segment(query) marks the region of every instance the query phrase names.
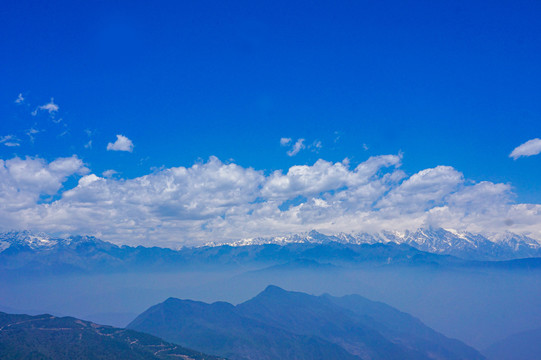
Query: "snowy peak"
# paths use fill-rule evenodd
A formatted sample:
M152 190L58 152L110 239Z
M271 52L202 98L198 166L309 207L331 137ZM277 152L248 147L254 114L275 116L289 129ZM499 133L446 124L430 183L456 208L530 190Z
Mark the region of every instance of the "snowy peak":
M39 232L25 231L13 231L2 233L0 233L0 253L10 248L16 248L20 250L45 251L49 251L61 248L73 248L91 245L91 246L108 244L111 246L116 246L112 244L104 242L92 236L82 236L54 237L45 233Z
M339 237L326 235L313 230L312 231L304 233L273 237L265 238L266 237L247 238L232 242L226 243L215 243L213 242L205 244L205 246L220 246L222 245L239 246L262 245L267 244L285 245L293 243L326 243L334 241L341 242Z
M508 260L522 258L541 257L541 243L527 236L510 233L492 234L485 235L438 228L422 228L414 231L383 231L376 233L340 233L332 235L327 235L313 230L309 232L276 237L243 239L232 243L207 243L208 247L227 245L236 247L243 246L272 244L283 246L290 244L322 244L335 243L360 245L367 244L405 244L422 251L443 255L451 255L468 260ZM119 249L117 245L103 241L91 236L83 236L55 237L42 233L36 233L29 231L12 232L0 233L0 253L23 251L45 252L50 253L63 250L75 252L93 252L97 250L107 253Z
M0 242L1 244L0 249L3 251L8 248L14 246L32 249L32 250L41 249L46 249L54 247L58 244L59 240L53 238L47 234L43 233L37 233L26 230L24 231L12 231L4 233L0 233Z
M315 243L320 244L332 242L347 244L365 244L388 243L407 244L419 250L442 255L451 255L470 260L505 260L530 257L541 257L541 244L537 241L524 235L519 235L511 233L507 233L488 236L467 232L462 232L440 228L423 228L413 231L398 232L394 231L382 231L378 233L340 233L333 235L326 235L313 230L305 233L277 237L245 239L228 244L232 246L239 246L268 244L285 245L293 243Z

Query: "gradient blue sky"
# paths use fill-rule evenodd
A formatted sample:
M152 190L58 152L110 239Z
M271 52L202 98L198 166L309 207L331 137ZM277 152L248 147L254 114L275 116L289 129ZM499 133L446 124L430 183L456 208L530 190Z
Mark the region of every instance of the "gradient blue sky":
M541 137L541 3L537 1L450 1L346 1L319 3L304 1L196 1L91 1L9 1L0 8L0 79L0 137L12 135L20 146L0 146L0 158L35 156L51 161L76 154L96 175L114 168L122 178L135 178L160 167L187 166L216 155L220 160L267 172L302 164L311 165L319 158L334 162L349 158L352 166L380 154L403 154L402 170L409 175L440 165L451 165L472 182L487 181L510 184L518 202L541 203L541 155L510 159L511 150L528 140ZM127 136L135 146L132 152L106 151L107 144L114 141L118 133ZM307 147L294 156L288 156L280 138L304 139ZM58 112L39 110L35 116L31 114L37 107L48 103L53 96ZM15 103L20 92L25 101Z

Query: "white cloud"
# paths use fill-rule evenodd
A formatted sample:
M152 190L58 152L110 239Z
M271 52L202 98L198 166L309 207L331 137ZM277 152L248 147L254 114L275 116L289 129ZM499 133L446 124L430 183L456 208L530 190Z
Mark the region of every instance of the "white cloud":
M287 150L287 155L291 157L297 155L300 151L306 147L304 144L305 139L301 138L300 139L299 138L288 152Z
M20 146L20 141L16 136L12 135L5 135L7 136L0 137L0 144L4 144L6 146L11 147L15 147Z
M85 149L86 147L87 149L92 148L92 140L90 140L84 145Z
M305 138L300 138L295 142L293 143L292 139L284 137L280 139L280 146L290 146L290 149L286 152L288 156L292 157L298 154L302 150L307 148L316 153L322 148L322 142L319 140L314 140L309 146L305 145Z
M25 99L24 98L22 94L23 93L19 93L19 94L16 100L15 99L15 103L19 104L23 103Z
M46 231L96 234L107 240L135 244L177 246L183 244L200 244L212 241L223 241L256 236L269 236L315 229L326 232L343 232L414 229L420 226L429 225L473 231L504 231L527 232L541 240L541 205L513 203L514 196L510 185L487 182L476 183L465 179L462 173L449 166L438 166L407 176L401 169L402 155L385 155L372 157L354 167L346 160L334 163L320 159L312 165L299 165L269 174L234 164L226 164L214 157L205 162L186 167L161 168L141 177L126 179L114 177L114 170L105 171L101 176L90 173L78 157L63 158L50 162L37 158L0 160L0 229L25 228ZM67 179L74 175L79 177L77 186L66 190Z
M107 150L111 151L123 151L132 152L134 147L133 143L130 139L125 136L118 134L120 135L116 135L117 139L114 143L108 143L107 148Z
M290 138L284 138L284 137L280 139L280 145L283 146L287 146L291 143L292 139Z
M105 171L101 174L106 178L110 178L117 174L118 174L118 172L112 169L110 169Z
M462 174L451 167L447 166L437 166L439 167L423 170L413 175L391 191L377 205L378 208L390 208L395 209L399 212L425 210L441 204L444 200L446 196L454 192L464 180Z
M510 154L509 156L515 160L523 156L530 156L537 155L541 153L541 139L537 138L528 141L515 148Z
M40 110L44 110L48 112L49 114L53 114L59 110L59 106L58 105L54 103L54 99L52 97L50 101L50 102L46 104L42 105L38 107Z
M0 214L4 210L8 210L32 207L36 207L40 195L54 195L59 191L68 177L74 174L85 174L88 170L77 156L73 156L68 158L61 158L49 163L42 159L28 157L24 159L16 157L9 160L0 160Z

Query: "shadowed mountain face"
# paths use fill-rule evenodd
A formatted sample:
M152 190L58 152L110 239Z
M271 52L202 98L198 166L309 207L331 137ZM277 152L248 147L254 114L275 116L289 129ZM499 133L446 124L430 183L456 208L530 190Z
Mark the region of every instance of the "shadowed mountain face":
M143 360L173 359L196 360L219 360L220 358L210 356L166 342L154 336L129 330L103 326L69 317L60 318L49 315L30 316L26 315L13 315L0 312L0 358L4 360L19 359L54 360L72 360L76 359L87 360L124 360L128 359Z
M497 342L486 349L482 352L491 360L522 360L541 359L541 328L539 328L534 330L526 331L512 335L502 340Z
M228 357L235 360L258 359L402 359L483 359L482 354L458 341L449 339L427 327L418 320L387 305L370 301L359 296L350 296L338 298L329 295L315 296L297 292L289 292L274 286L270 286L252 299L236 306L221 302L210 304L185 300L171 299L152 307L135 319L128 327L135 330L144 331L209 353Z

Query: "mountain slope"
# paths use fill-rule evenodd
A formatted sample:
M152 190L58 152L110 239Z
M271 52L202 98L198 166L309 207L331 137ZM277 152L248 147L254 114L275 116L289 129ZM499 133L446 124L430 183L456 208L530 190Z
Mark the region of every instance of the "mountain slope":
M224 356L233 359L252 359L256 360L287 359L330 359L359 360L338 346L310 336L302 336L270 326L262 322L244 317L234 306L228 303L220 302L209 304L187 300L181 300L171 298L162 303L152 307L134 320L128 327L132 329L159 335L167 340L174 341L186 346L200 349L205 352Z
M149 309L135 319L127 328L144 331L206 352L228 357L235 360L256 359L272 360L277 359L425 359L483 359L482 355L458 341L448 339L425 326L417 320L390 307L359 297L352 300L345 298L334 298L327 295L317 297L302 293L286 291L274 286L270 286L252 299L236 306L221 302L210 304L186 300L170 299ZM358 298L370 305L357 311Z
M181 358L187 360L219 360L219 358L207 355L166 342L154 336L129 330L103 326L69 317L60 318L49 315L30 316L26 315L13 315L0 312L0 358L4 360L19 359L60 360L84 359L93 360L116 360L135 359L140 360L177 359Z
M512 335L492 345L482 352L491 360L522 360L541 359L541 328L533 330L527 331Z
M366 326L371 327L385 336L397 342L406 347L415 349L420 348L431 354L441 353L445 358L454 359L472 359L479 358L479 353L472 348L457 340L448 338L425 325L418 319L406 313L400 311L390 306L380 302L371 301L358 295L348 295L341 297L334 297L326 294L321 297L326 300L351 311L360 316L362 321Z

